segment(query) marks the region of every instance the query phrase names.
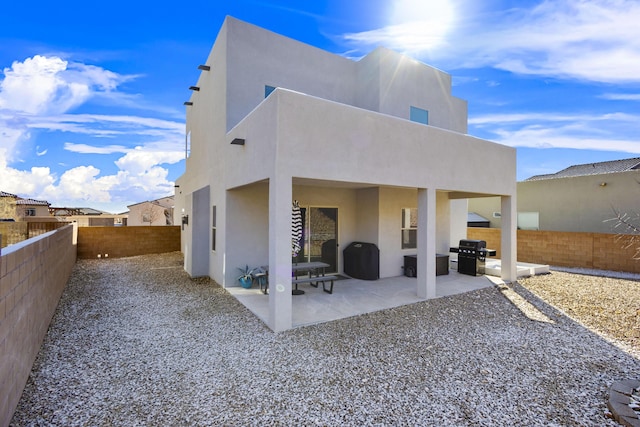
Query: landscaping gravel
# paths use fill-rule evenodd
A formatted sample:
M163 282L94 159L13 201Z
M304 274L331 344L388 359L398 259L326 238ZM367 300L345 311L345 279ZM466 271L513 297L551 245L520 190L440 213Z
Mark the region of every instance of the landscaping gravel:
M304 425L569 426L615 426L619 424L607 417L606 392L613 382L636 377L640 371L640 360L624 349L568 317L517 283L510 288L551 321L530 320L497 286L275 334L231 295L208 279L190 279L183 270L180 252L120 259L78 260L36 361L11 425L92 425L234 425L277 426ZM567 282L587 277L553 273L542 279L561 289ZM537 293L532 285L538 278L522 281Z

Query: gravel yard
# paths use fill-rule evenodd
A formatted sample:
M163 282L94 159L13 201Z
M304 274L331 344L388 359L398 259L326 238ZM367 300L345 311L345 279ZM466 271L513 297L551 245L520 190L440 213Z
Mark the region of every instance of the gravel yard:
M183 270L180 252L121 259L79 261L60 303L15 414L11 425L132 425L309 425L596 426L619 425L606 417L606 390L616 381L638 377L640 365L637 331L638 317L629 307L640 308L638 282L624 280L602 281L575 274L558 273L522 280L525 287L516 284L511 288L548 317L552 322L531 320L496 287L274 334L232 296L208 279L190 280ZM614 346L604 335L627 347ZM549 300L549 306L532 293Z
M521 284L548 303L561 310L570 317L603 336L613 341L618 345L640 358L640 281L569 273L556 271L548 275L537 276L520 280Z

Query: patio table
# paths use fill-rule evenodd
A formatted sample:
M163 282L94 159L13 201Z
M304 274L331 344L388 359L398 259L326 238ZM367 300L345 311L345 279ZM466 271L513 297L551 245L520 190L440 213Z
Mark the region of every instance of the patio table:
M294 280L298 280L300 275L304 273L308 274L309 282L312 282L313 277L325 276L325 269L330 266L330 264L317 261L312 262L294 263L292 265L292 277ZM292 289L292 295L301 295L305 293L304 291L298 289L298 283L295 283L295 289ZM267 294L268 288L268 266L263 266L261 267L267 275L267 282L263 293Z
M330 266L330 264L316 261L312 262L296 263L292 264L292 276L294 279L298 279L298 274L305 272L308 274L310 279L314 277L321 276L325 276L325 268ZM305 293L304 291L298 289L298 283L295 284L295 289L291 290L293 295L301 295Z

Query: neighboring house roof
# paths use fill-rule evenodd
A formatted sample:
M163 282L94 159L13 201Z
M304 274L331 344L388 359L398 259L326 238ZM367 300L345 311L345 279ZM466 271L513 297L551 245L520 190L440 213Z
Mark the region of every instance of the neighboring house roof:
M149 201L145 201L137 203L130 205L126 206L129 208L140 205L144 204L149 203L167 208L172 208L174 204L174 197L173 195L171 196L163 197L161 198Z
M55 216L66 216L89 215L93 215L93 216L106 214L111 215L109 212L107 212L91 208L83 207L50 207L50 212Z
M552 174L537 175L529 178L525 181L534 181L538 180L571 177L591 175L597 175L610 173L623 172L634 170L640 170L640 157L632 158L619 160L584 164L571 166L556 173Z
M469 212L467 222L489 222L490 220L485 218L478 214L474 212Z
M0 191L0 197L5 197L18 198L18 196L13 194L2 191Z
M39 206L48 206L51 204L50 203L46 201L38 200L27 198L21 198L16 201L17 206L18 205L22 205Z

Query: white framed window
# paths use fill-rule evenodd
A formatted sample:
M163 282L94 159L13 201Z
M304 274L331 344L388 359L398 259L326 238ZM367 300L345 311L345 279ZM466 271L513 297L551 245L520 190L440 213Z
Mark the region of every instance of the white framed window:
M517 228L523 230L539 230L539 212L518 212L517 217Z
M36 209L34 208L26 208L25 211L25 216L36 216Z
M403 208L402 211L401 242L401 249L413 249L417 248L417 230L418 212L417 208Z

